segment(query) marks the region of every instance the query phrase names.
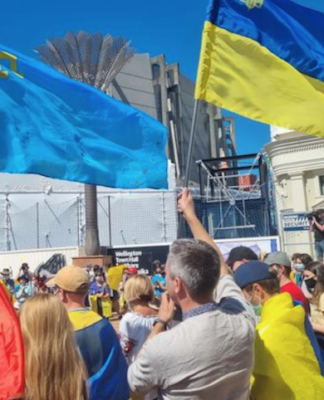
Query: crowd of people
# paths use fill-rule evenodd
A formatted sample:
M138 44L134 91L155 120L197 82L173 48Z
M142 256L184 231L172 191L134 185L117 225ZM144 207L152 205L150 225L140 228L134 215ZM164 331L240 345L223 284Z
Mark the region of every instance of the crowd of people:
M3 283L18 310L25 355L25 400L153 400L157 399L172 400L180 399L201 400L323 400L324 394L324 265L305 254L294 254L290 259L284 251L264 255L262 260L250 249L242 246L232 249L226 263L217 246L196 217L191 193L185 188L178 199L178 210L186 220L194 238L177 240L171 245L165 266L155 261L153 277L149 277L133 268L125 269L118 290L109 286L106 271L98 266L84 269L74 266L63 267L54 277L34 277L24 264L15 283L10 277L10 270L2 270ZM113 308L121 320L118 335L109 321Z
M20 268L16 277L12 277L12 272L10 268L3 268L1 272L1 278L0 282L6 291L8 295L13 301L14 306L16 310L19 310L24 302L29 298L34 296L39 293L49 293L50 289L46 286L46 282L51 275L47 271L43 271L40 273L35 274L31 272L28 263L23 263Z

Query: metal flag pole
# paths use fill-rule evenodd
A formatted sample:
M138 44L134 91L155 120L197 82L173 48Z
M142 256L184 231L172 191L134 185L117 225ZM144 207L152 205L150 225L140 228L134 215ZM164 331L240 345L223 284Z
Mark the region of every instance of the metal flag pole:
M195 137L197 122L199 106L199 100L196 99L194 105L193 115L191 127L190 134L189 144L187 157L186 164L184 184L184 187L188 187L189 183L190 173L191 164L193 151L193 148ZM178 237L179 239L184 226L184 218L181 218L180 221L178 231Z

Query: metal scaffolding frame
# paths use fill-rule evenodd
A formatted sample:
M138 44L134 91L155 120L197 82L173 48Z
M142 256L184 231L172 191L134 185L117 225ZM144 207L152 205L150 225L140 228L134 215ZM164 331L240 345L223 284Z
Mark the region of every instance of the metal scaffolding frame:
M200 197L206 196L206 203L218 203L220 219L216 227L214 227L212 216L208 215L208 225L210 233L214 236L218 232L224 230L234 230L235 232L245 229L250 229L256 232L256 225L249 220L246 209L247 203L257 199L264 199L267 205L269 201L266 188L267 180L266 165L260 152L238 156L213 158L205 160L200 160L196 162L199 170L200 190ZM269 225L269 217L268 213L264 213L264 223ZM232 223L228 225L228 216L232 214ZM236 219L240 219L241 223L237 223ZM254 177L254 182L250 179Z

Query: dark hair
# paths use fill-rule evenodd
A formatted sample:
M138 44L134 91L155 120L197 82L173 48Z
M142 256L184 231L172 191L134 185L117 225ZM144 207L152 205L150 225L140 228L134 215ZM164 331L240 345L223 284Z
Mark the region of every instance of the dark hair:
M314 274L316 275L317 279L317 280L314 291L313 300L316 305L319 305L320 298L321 296L324 292L324 266L321 262L316 268L316 274L315 271L315 266L314 269Z
M305 266L305 268L306 270L311 272L316 275L317 275L318 270L320 267L324 267L324 264L321 262L317 261L313 261L309 263Z
M250 284L243 288L245 290L250 293L253 291L253 284L257 283L258 284L262 287L267 294L272 295L280 293L280 286L278 278L277 278L274 273L274 278L264 280Z
M279 265L284 267L286 276L289 278L290 274L291 274L292 270L291 266L281 265Z
M286 277L290 278L290 273L291 275L292 270L291 266L281 265L283 264L274 263L276 264L272 264L270 267L271 272L278 274L274 268L272 267L279 267L277 268L283 267L284 269L284 273Z
M298 255L297 259L301 259L300 260L304 266L305 266L311 262L313 261L312 257L309 255L305 253L303 254L299 254L299 257Z
M294 253L291 257L291 259L293 262L297 260L302 254L303 253Z
M99 265L94 265L93 268L93 272L95 272L95 273L103 270L102 269Z

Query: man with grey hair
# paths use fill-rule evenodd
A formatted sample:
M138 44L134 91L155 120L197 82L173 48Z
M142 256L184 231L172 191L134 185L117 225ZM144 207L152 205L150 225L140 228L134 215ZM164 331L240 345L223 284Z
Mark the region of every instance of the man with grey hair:
M179 197L178 210L184 216L192 231L195 240L177 240L172 244L166 265L167 293L163 294L160 310L152 332L143 347L137 359L130 367L128 373L128 380L131 390L135 393L145 394L154 389L158 389L159 399L170 400L182 399L199 400L245 400L249 398L250 377L253 365L254 319L253 312L245 301L242 293L230 275L219 250L196 216L192 196L185 188ZM183 313L183 322L170 330L166 330L167 324L172 320L175 304L179 305Z

